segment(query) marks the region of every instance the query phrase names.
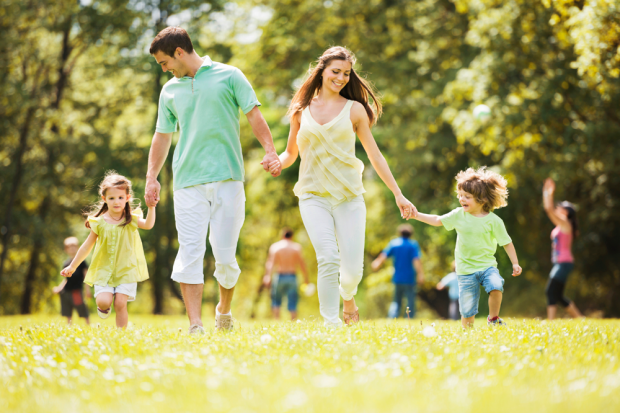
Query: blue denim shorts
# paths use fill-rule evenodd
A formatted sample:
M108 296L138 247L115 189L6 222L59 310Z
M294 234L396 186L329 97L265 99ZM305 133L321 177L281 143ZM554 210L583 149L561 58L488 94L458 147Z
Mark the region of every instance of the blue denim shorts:
M485 270L476 272L468 275L458 275L459 293L459 300L460 310L462 317L467 318L477 315L480 296L480 286L482 285L488 294L494 290L503 292L504 279L500 275L498 269L494 267L490 267Z
M287 307L289 311L297 311L298 295L298 290L296 275L294 274L280 274L277 278L276 282L272 284L271 299L272 297L272 307L280 308L285 295L287 298Z

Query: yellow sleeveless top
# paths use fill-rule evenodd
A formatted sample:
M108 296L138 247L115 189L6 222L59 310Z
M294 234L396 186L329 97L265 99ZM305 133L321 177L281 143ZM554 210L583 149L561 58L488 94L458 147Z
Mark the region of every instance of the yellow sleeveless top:
M355 101L349 100L344 107L340 114L328 123L321 125L312 118L309 107L305 108L302 112L299 132L297 136L297 142L301 159L299 179L294 188L295 195L299 197L305 194L312 194L324 197L332 197L338 202L349 201L365 192L362 182L363 163L355 157L355 142L356 138L350 118L350 110Z
M102 216L87 218L91 228L98 236L94 249L93 257L84 282L89 285L94 285L116 287L121 284L145 281L149 278L146 260L140 236L138 232L138 219L142 217L138 210L132 213L132 222L125 226L107 223Z

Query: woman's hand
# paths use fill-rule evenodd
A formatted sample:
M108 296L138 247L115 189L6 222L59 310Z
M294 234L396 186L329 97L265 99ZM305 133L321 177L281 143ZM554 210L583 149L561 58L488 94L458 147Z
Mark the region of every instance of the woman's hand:
M418 212L415 206L401 194L395 197L396 203L400 210L402 218L408 220L416 217Z
M547 196L554 193L555 191L555 183L552 178L547 178L544 183L543 188L543 196Z

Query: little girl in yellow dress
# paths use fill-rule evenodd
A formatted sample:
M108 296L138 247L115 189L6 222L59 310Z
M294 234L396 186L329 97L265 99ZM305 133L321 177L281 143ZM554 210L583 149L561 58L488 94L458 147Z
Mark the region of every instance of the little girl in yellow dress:
M95 297L100 318L108 318L113 302L116 313L116 326L124 329L128 322L127 302L136 300L137 283L148 279L148 271L143 248L138 229L151 229L155 222L155 206L148 206L147 219L142 219L142 212L139 206L132 210L131 203L133 196L131 181L111 170L106 175L99 187L99 193L102 199L93 209L84 224L91 230L89 235L78 251L70 265L61 271L62 277L70 277L79 265L87 257L94 245L94 254L84 282L95 287Z

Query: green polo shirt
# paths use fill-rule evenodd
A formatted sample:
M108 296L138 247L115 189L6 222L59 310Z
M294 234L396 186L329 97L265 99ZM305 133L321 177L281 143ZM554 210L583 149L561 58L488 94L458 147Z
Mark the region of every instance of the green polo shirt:
M240 137L240 109L246 114L260 104L248 80L238 68L213 61L207 56L194 77L173 78L164 85L160 95L156 131L162 133L173 133L180 127L180 135L174 152L173 163L174 190L211 182L229 180L244 181L244 169Z

